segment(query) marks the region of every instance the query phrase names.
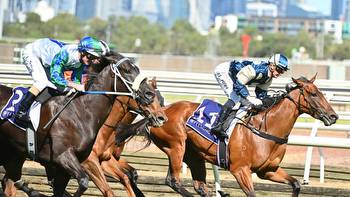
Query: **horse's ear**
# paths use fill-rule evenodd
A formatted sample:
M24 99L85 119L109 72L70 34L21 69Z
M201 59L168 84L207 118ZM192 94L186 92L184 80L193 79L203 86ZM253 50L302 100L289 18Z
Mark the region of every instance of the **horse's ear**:
M314 82L318 73L317 73L309 80L312 84Z
M153 77L151 81L152 86L155 88L157 87L156 81L156 77Z
M296 84L298 85L296 86L302 87L303 86L303 82L302 82L299 80L292 77L292 81Z

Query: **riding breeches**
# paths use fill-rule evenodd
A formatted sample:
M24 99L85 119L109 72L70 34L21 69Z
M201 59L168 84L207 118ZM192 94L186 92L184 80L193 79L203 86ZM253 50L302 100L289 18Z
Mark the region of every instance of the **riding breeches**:
M49 80L46 74L44 67L41 62L40 58L37 57L34 53L32 44L27 44L22 53L23 62L27 69L29 73L32 77L34 82L33 85L35 87L40 91L41 91L46 87L50 87L56 90L56 86L52 83Z
M238 103L241 99L241 98L233 89L233 84L234 84L229 74L230 62L226 62L222 63L217 66L216 67L214 71L214 75L221 88L225 93L228 98L236 103Z

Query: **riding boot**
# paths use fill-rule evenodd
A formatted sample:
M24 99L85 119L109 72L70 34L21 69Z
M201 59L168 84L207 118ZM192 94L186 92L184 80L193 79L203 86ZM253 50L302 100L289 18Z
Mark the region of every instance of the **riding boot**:
M228 137L225 131L224 130L223 126L224 122L227 118L232 110L232 107L236 104L231 100L229 98L223 106L219 114L219 117L217 121L216 120L213 126L212 125L211 133L212 133L218 137L224 139Z
M25 94L25 95L19 106L19 108L17 112L14 116L14 121L18 124L27 126L29 122L29 115L28 110L35 99L36 97L34 94L29 91Z

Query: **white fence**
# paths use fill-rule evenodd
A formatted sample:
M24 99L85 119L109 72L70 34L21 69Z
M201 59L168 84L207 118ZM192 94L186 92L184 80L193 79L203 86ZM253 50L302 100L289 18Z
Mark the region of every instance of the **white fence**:
M161 92L171 94L197 95L196 101L198 101L204 96L224 97L223 91L219 87L213 75L211 74L195 73L171 72L150 70L143 70L147 75L157 77L157 84ZM324 129L333 131L350 132L350 125L346 123L344 124L335 124L329 127L323 127L317 119L315 122L297 122L293 128L311 129L311 136L303 136L291 135L289 139L288 144L294 145L309 146L306 157L304 179L304 183L308 183L311 163L312 150L312 146L321 147L342 148L346 148L350 149L350 138L317 137L317 130ZM316 80L315 84L323 91L332 105L350 105L350 81L322 80ZM0 83L7 84L18 84L27 85L32 84L31 78L28 74L24 65L18 64L0 64ZM281 78L274 81L270 88L277 90L284 90L285 84L291 82L291 78ZM320 181L324 182L324 161L321 149L319 149L321 159L320 166ZM340 120L350 121L350 113L344 111L338 113L340 116ZM304 115L301 117L308 117L308 115Z

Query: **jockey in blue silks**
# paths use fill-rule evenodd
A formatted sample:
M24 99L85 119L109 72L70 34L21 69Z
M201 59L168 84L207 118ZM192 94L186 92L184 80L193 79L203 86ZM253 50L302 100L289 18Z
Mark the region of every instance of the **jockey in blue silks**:
M78 44L65 44L53 39L46 38L37 40L26 45L22 53L23 61L29 73L32 77L34 82L24 97L19 106L19 110L15 115L15 120L18 124L27 125L29 121L28 110L35 99L44 88L49 87L56 89L62 92L72 89L80 91L84 91L84 84L81 84L82 75L85 67L94 64L98 64L102 55L105 55L109 50L108 46L104 41L100 41L88 36L81 39ZM72 72L71 79L66 80L63 73L68 70Z
M220 64L215 68L214 75L220 86L224 91L228 99L222 108L219 114L219 118L215 122L212 127L211 132L222 139L227 138L227 134L223 129L223 123L229 115L233 107L236 103L240 102L240 107L254 105L258 105L263 104L261 100L267 96L267 91L272 82L272 78L276 78L289 69L288 61L287 57L281 54L274 54L269 59L267 63L263 61L257 65L251 61L241 61L241 62L234 60L230 62L225 62ZM256 97L251 97L246 85L255 85L255 91Z

